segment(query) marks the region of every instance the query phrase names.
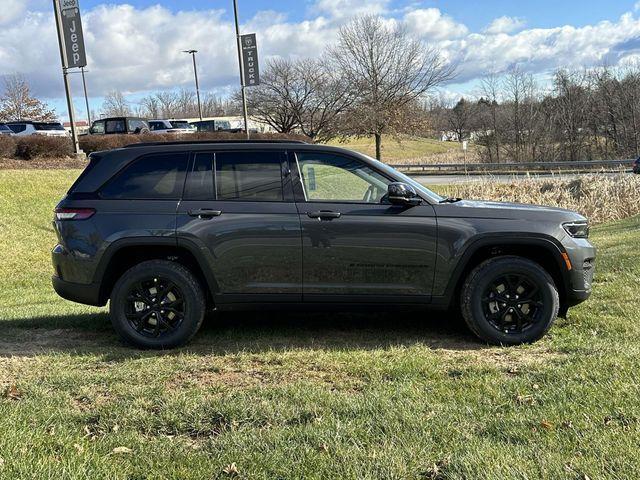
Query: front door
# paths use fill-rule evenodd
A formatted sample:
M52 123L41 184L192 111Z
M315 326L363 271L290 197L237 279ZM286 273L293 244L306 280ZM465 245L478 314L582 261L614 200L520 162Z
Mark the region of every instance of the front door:
M178 241L194 243L206 256L208 265L202 265L213 273L217 286L214 299L217 303L293 301L300 302L302 295L302 258L300 224L293 196L289 171L285 153L277 150L257 151L197 152L193 157L182 200L178 208L177 223Z
M425 303L429 301L433 285L437 236L437 225L433 207L427 203L413 207L395 206L386 201L387 185L394 181L357 158L326 152L299 151L291 166L300 187L296 189L298 211L302 228L303 250L303 295L305 301L388 302Z

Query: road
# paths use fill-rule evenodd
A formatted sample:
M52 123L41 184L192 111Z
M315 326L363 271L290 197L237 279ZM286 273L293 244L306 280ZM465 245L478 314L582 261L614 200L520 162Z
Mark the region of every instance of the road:
M439 185L468 183L482 181L491 181L499 183L506 183L514 180L526 178L526 175L503 174L495 175L419 175L411 175L412 178L425 185ZM589 174L586 173L557 174L541 174L531 175L529 178L540 181L552 179L572 180ZM598 173L598 175L615 176L619 173Z

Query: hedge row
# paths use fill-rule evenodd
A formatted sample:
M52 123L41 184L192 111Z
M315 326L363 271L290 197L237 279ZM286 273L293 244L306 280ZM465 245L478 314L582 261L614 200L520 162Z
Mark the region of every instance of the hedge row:
M0 136L0 158L13 158L25 160L30 160L36 158L62 158L74 155L72 142L69 138L36 136L18 137ZM186 140L239 140L247 138L243 133L228 133L222 132L208 133L204 132L179 136L170 134L160 135L151 134L139 135L86 135L80 137L80 147L87 154L97 151L114 149L135 143ZM251 138L257 140L267 140L280 139L310 141L306 136L294 134L268 134L252 133Z

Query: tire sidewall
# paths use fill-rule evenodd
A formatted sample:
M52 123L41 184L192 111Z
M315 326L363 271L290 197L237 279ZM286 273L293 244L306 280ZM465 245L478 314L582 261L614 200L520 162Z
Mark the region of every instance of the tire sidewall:
M472 284L467 287L470 291L467 297L469 303L462 308L469 317L466 321L472 321L477 334L492 343L511 345L532 342L542 337L550 328L558 314L559 304L558 294L553 280L547 272L535 263L523 259L513 258L505 258L498 261L481 266L473 277ZM505 274L526 275L529 280L536 283L542 294L543 310L538 320L528 329L520 333L505 333L495 328L486 318L482 303L482 297L492 281Z
M140 264L127 271L117 282L113 290L110 301L110 316L114 328L124 341L137 347L148 349L157 349L172 348L183 344L190 340L200 327L204 313L203 296L197 282L189 272L181 266L166 262L148 262L150 265ZM126 299L131 288L135 283L153 276L165 278L176 284L182 295L184 303L184 320L177 330L159 338L151 338L138 333L130 324L125 315L125 309Z

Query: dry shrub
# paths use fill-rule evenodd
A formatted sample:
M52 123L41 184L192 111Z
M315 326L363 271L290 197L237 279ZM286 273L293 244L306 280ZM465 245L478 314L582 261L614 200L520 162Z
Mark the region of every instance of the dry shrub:
M243 133L215 132L198 132L198 133L182 135L168 134L117 135L86 135L80 137L80 145L82 150L88 154L97 151L108 150L136 143L153 142L184 141L223 140L245 140L247 136ZM256 140L294 140L309 141L308 137L296 134L281 134L251 133L251 139Z
M7 158L12 157L15 153L16 147L16 143L14 138L10 136L6 135L0 135L0 158Z
M27 160L44 157L53 158L61 158L73 155L73 147L71 139L67 137L49 137L34 135L30 136L20 137L16 140L15 157L20 159Z
M573 180L563 179L545 179L533 177L527 177L506 183L489 180L464 184L457 184L449 187L448 194L462 198L504 201L560 207L576 211L587 217L594 224L616 220L640 214L640 176L627 173L620 173L612 175L602 173L583 176Z

